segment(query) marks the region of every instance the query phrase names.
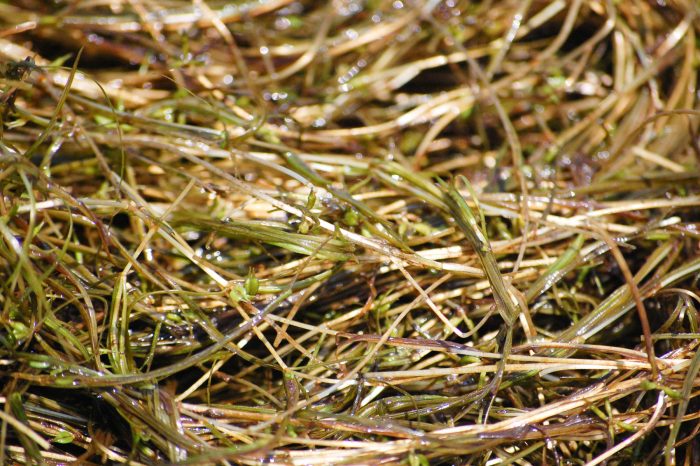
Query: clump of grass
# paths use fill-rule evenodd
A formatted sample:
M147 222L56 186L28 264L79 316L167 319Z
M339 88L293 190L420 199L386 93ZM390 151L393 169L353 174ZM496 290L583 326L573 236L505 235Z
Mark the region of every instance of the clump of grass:
M42 2L21 0L0 5L1 87L0 202L0 464L502 464L693 464L697 463L698 314L700 169L699 111L697 99L699 11L695 2L529 1L253 1L117 0L110 2Z

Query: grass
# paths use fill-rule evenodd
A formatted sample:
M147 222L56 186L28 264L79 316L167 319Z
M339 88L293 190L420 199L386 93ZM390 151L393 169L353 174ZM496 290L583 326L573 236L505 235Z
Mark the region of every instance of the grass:
M0 120L0 464L377 464L552 465L694 464L698 462L700 163L698 84L700 10L695 2L531 1L253 1L117 0L109 2L41 2L20 0L0 3Z

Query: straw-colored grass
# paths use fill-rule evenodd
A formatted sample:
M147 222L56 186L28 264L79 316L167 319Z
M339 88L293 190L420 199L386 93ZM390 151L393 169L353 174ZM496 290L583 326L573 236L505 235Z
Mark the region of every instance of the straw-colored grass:
M390 464L549 465L699 464L700 315L700 155L698 86L700 7L695 0L418 1L166 0L53 1L17 0L0 3L0 388L0 464Z

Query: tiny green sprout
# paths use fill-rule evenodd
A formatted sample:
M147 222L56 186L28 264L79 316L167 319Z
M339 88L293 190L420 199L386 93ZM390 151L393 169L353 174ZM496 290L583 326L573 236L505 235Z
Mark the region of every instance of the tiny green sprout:
M100 126L111 129L116 127L116 123L114 119L108 116L100 115L98 114L94 116L94 118L95 122Z
M554 75L547 78L547 83L554 89L561 89L565 87L566 83L566 79L564 76L557 74L558 75Z
M460 113L460 119L464 120L468 120L471 116L473 112L474 108L474 106L470 106L465 110Z
M27 124L27 120L23 118L18 118L14 120L6 123L6 128L9 129L14 129L23 127Z
M174 91L173 96L174 99L183 99L189 97L188 91L185 89L178 89Z
M415 151L424 137L423 133L419 131L408 131L403 137L400 143L400 148L403 153L411 153Z
M235 303L242 301L248 301L248 295L244 286L237 284L230 289L229 295L230 299Z
M249 269L249 272L244 284L245 290L248 296L251 297L256 295L259 289L259 281L254 274L252 269Z
M12 321L10 324L12 335L16 341L20 341L25 339L29 335L30 331L28 327L24 323L17 321Z
M641 383L641 388L646 391L656 390L660 390L664 392L668 397L675 399L682 399L682 394L676 390L666 386L647 380L643 380Z
M28 365L33 368L38 369L46 369L50 367L51 366L50 362L46 361L38 360L31 360L33 361L29 361Z
M547 150L544 158L545 162L550 163L555 159L559 152L559 149L555 144L548 149Z
M663 392L672 399L679 400L683 399L683 397L682 393L676 390L666 386L661 385L660 387Z
M483 373L483 372L479 374L478 387L483 387L487 385L487 378L486 373Z
M354 226L358 225L359 221L359 217L358 212L353 209L349 209L347 210L346 210L343 218L344 222L349 226Z
M389 311L391 307L391 303L389 302L381 302L379 303L374 305L372 309L373 312L378 316L380 316L384 314L388 311Z
M617 422L616 425L617 426L628 432L636 432L637 430L634 426L628 423L624 422Z
M75 437L72 433L66 430L60 430L53 436L52 442L60 444L69 444L73 442Z
M646 391L655 390L658 388L657 384L651 381L647 380L643 380L641 383L641 388Z
M298 29L302 27L304 23L304 21L301 16L295 15L288 15L287 18L289 22L290 28L294 29Z
M422 235L427 236L431 234L433 230L433 229L429 224L422 222L417 222L412 225L414 230L418 233Z
M310 191L307 199L306 208L310 210L311 209L315 206L317 198L315 192L312 188Z
M408 462L409 466L427 466L430 464L426 456L422 454L414 453L410 453L408 456Z
M671 235L667 233L659 231L651 231L653 232L649 232L646 236L646 239L652 241L668 241L671 237Z
M68 53L58 57L52 61L49 65L49 67L55 68L64 66L67 61L72 57L72 53Z
M170 312L166 313L166 317L169 321L173 323L178 324L183 322L182 317L176 313Z
M477 357L469 355L466 355L461 358L460 359L460 364L464 364L464 365L473 363L477 363L481 361L481 359Z
M607 421L609 417L602 410L596 406L591 406L589 409L601 419L605 421Z
M58 377L54 379L56 385L59 386L66 387L71 386L75 386L77 383L76 379L72 377Z

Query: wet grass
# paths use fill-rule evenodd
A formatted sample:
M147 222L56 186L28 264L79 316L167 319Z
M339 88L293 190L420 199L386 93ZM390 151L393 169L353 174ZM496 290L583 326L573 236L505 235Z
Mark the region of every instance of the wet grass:
M0 464L443 464L502 465L694 464L700 461L698 441L700 226L700 155L698 90L700 7L691 0L667 2L628 1L253 1L117 0L109 2L46 2L18 0L0 4L0 119Z

